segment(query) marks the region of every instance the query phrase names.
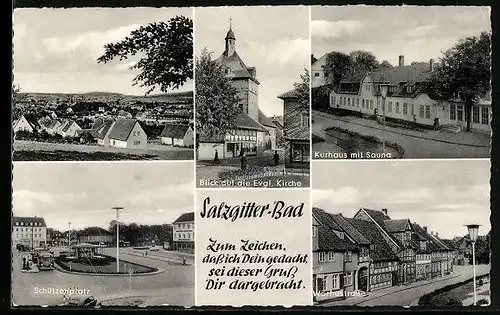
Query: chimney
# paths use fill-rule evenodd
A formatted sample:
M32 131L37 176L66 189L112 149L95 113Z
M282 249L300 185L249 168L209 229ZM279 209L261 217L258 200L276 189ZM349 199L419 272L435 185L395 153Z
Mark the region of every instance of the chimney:
M423 226L423 230L427 233L427 226Z
M435 236L438 237L438 232L437 233L436 231Z
M383 208L382 211L386 216L387 214L387 208Z
M399 65L400 67L404 66L404 55L400 55L399 58Z
M429 68L430 72L434 71L434 59L431 58L429 62L429 66L430 64Z

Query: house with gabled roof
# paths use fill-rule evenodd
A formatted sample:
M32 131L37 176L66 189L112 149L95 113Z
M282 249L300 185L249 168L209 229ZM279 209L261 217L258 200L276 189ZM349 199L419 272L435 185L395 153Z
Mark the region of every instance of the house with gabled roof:
M384 238L389 245L398 256L399 259L397 283L401 284L414 282L416 278L416 254L417 246L412 239L412 228L411 223L408 219L400 220L392 220L387 214L387 209L377 210L363 208L358 211L354 217L354 219L358 219L372 221L377 227L384 237Z
M189 124L166 124L160 136L161 142L163 144L177 146L185 147L189 147L193 146L194 140L194 134L193 130Z
M113 235L107 230L100 227L88 227L82 230L76 232L79 243L83 243L99 245L109 245L113 244Z
M109 136L111 129L114 124L115 123L113 119L108 118L104 117L100 117L95 120L92 126L89 131L92 135L95 135L95 138L98 144L101 145L108 147L110 145Z
M230 79L232 85L237 89L237 95L240 100L240 104L233 104L239 108L239 112L234 118L234 124L236 127L232 130L227 131L224 135L213 135L206 131L197 129L197 159L202 160L210 160L214 159L215 151L220 159L238 157L243 152L248 156L261 156L266 149L269 143L276 143L275 136L275 127L265 114L260 111L259 104L259 98L258 89L260 82L258 81L255 67L247 66L236 51L236 39L231 26L225 37L225 48L222 54L214 61L222 67L226 77Z
M350 240L346 238L345 234L328 213L321 209L317 208L313 208L313 285L314 297L316 301L338 298L346 298L346 292L351 292L357 289L355 280L358 262L359 248Z
M299 102L298 90L294 89L277 96L282 99L284 104L284 127L283 134L285 141L285 164L287 167L302 168L309 168L310 152L310 119L309 106L305 106Z
M141 126L139 122L135 119L125 119L119 118L114 122L108 135L109 141L109 146L114 147L122 148L143 149L147 149L147 142L148 138L147 135Z
M40 129L40 125L34 115L26 114L20 117L13 125L13 130L15 134L19 131L24 131L32 133L39 130Z
M408 122L420 125L454 131L458 128L458 132L465 129L466 123L465 105L459 101L439 99L428 94L425 87L437 65L432 58L427 62L415 62L409 65L404 63L404 56L400 55L398 66L371 71L351 73L336 84L334 89L330 94L330 107L376 118L380 120L388 119L398 122ZM472 109L471 117L471 130L491 134L490 118L492 114L490 93L486 94L476 102ZM388 84L388 95L383 100L380 90L381 84Z

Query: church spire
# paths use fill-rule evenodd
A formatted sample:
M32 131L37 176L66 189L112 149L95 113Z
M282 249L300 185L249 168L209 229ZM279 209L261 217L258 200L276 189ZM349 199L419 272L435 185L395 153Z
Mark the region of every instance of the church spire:
M235 50L235 36L233 31L232 30L232 18L230 18L229 21L229 29L226 35L225 40L225 55L228 57L232 56L234 54Z

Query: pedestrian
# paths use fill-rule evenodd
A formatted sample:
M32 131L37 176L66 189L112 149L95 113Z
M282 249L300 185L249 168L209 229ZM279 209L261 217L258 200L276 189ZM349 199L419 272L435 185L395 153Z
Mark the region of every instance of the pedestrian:
M244 152L242 150L240 161L241 166L241 170L246 170L247 164L247 157L246 157Z
M276 167L279 163L279 155L276 149L273 157L275 166L276 164Z
M25 255L22 259L22 270L26 270L27 269L26 266L26 258Z
M219 162L219 159L218 152L219 151L215 150L214 162L217 162L215 163Z

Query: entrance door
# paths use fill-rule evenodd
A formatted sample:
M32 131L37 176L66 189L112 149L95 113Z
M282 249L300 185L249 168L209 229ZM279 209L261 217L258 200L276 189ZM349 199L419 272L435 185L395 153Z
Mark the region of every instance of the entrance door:
M367 267L363 267L359 270L358 275L358 290L366 292L368 291L368 269Z

